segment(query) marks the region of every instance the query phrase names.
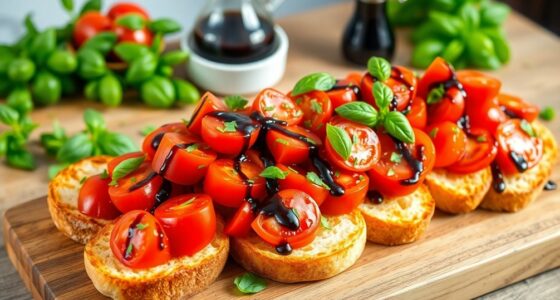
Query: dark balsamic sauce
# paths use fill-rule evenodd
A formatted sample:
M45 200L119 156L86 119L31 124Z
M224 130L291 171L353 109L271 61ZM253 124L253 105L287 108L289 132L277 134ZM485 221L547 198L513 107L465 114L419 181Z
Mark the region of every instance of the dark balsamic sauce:
M189 146L193 145L195 143L190 143L186 144L175 144L170 150L167 154L162 164L158 173L163 177L169 167L171 161L175 155L177 151L181 149L185 149Z
M350 90L358 97L356 98L360 98L360 87L356 85L352 84L348 84L346 80L337 80L334 86L330 89L331 91L338 90Z
M155 204L153 209L157 208L158 206L167 200L168 200L171 194L172 190L172 183L169 181L164 179L160 188L158 192L156 193L155 198Z
M413 174L411 178L401 180L401 185L413 185L419 182L422 173L424 169L423 161L425 160L424 151L424 147L420 146L418 149L418 155L421 159L416 159L409 150L406 146L404 142L393 138L398 153L402 155L409 165L413 171Z
M161 132L157 134L153 137L151 144L152 149L157 150L165 133L166 132Z
M519 116L514 112L508 109L504 106L500 106L500 108L509 118L516 119L520 119L520 116Z
M294 231L300 227L300 223L298 217L292 209L286 207L283 203L281 198L276 195L271 197L267 203L262 207L260 213L266 216L273 216L278 223L287 228Z
M503 175L497 163L493 162L491 165L491 168L493 180L492 186L497 193L502 193L504 192L506 188L506 184L504 180Z
M524 157L513 151L510 151L508 154L509 157L514 164L517 170L521 173L525 172L528 168L528 164Z
M402 112L406 115L411 110L413 102L412 94L414 91L414 85L406 80L404 77L404 75L400 69L396 67L392 67L391 77L395 80L402 84L407 88L410 93L410 98L406 107ZM398 104L397 99L395 96L391 102L390 110L397 110L397 106Z
M291 245L288 242L284 242L275 247L276 252L282 255L287 255L291 254L292 250L292 249Z
M552 181L553 180L548 180L546 184L545 184L543 189L546 191L556 190L557 189L557 185L556 182Z
M367 192L367 199L369 199L372 204L379 204L383 203L384 199L381 193L375 190L371 190Z
M145 214L141 213L137 215L137 216L130 225L128 229L127 238L125 244L125 246L123 256L125 260L129 260L132 259L133 255L133 251L127 251L131 245L132 239L134 236L137 229L137 226L141 221Z
M133 185L129 187L128 191L131 192L144 186L150 182L153 178L157 176L157 173L153 172L151 172L147 177L137 182Z

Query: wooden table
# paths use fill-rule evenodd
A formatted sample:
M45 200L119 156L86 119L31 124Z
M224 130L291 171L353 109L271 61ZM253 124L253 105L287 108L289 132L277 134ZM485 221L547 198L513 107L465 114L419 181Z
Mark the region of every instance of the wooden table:
M560 105L558 97L560 93L560 42L555 36L514 13L506 22L506 28L513 50L512 61L509 65L494 73L502 80L504 89L540 104L554 106L560 113ZM302 76L313 71L326 71L336 76L342 77L349 71L358 68L344 62L340 55L339 43L345 22L351 14L352 7L348 2L288 17L279 21L289 35L291 45L287 69L284 78L277 86L280 90L288 90ZM33 135L32 140L36 142L40 133L49 130L53 120L58 119L69 132L73 133L83 128L81 113L84 108L92 107L103 111L110 128L130 135L140 141L140 129L149 124L156 125L186 117L190 114L192 107L173 110L149 110L137 104L130 103L114 109L107 109L94 103L83 101L65 101L63 105L35 110L31 118L42 125ZM19 171L0 166L0 212L16 204L45 195L48 181L46 172L49 161L43 159L35 172ZM531 278L485 296L489 298L507 298L511 295L521 296L538 295L544 298L560 294L560 270L558 269ZM0 297L25 299L30 297L8 260L0 238ZM400 64L406 65L410 56L410 48L407 43L405 34L398 34L398 49L394 62ZM560 124L558 120L548 125L555 133L559 132ZM39 147L35 144L32 151L43 156Z

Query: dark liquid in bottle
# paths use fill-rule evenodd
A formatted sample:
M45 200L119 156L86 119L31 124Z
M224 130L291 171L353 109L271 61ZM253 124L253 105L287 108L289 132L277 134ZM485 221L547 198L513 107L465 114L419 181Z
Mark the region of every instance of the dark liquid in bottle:
M255 61L268 56L277 48L277 38L275 38L274 26L271 22L259 16L252 18L245 17L238 11L226 11L222 15L216 14L207 16L199 20L194 29L191 37L190 46L196 53L210 60L227 63L243 63Z

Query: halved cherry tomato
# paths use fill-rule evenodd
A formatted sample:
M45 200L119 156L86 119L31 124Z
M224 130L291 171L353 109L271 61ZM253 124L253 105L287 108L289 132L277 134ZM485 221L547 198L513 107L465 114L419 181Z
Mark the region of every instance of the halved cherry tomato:
M435 159L435 148L429 136L418 129L414 129L415 139L414 145L408 144L404 144L413 158L419 160L423 158L422 162L423 168L419 175L417 180L413 180L415 173L406 158L398 152L395 142L387 133L380 131L378 133L381 149L381 155L379 160L368 173L370 181L370 190L375 190L388 197L394 197L407 195L415 191L423 181L427 173L431 171L434 165ZM402 181L409 180L406 182Z
M452 87L447 90L442 98L439 102L428 105L429 124L439 123L445 121L456 122L463 116L465 108L465 101L463 92L456 87Z
M334 181L345 189L344 195L340 196L334 196L329 194L325 201L320 205L321 212L327 215L337 215L346 214L351 212L362 203L367 193L369 184L369 177L364 173L360 173L343 171L339 171L334 174Z
M524 120L515 119L511 119L501 124L497 129L496 136L498 147L498 152L496 158L497 163L504 174L509 174L520 173L535 166L541 159L543 152L543 140L535 136L532 136L525 130L534 131L531 124ZM515 159L518 163L514 162Z
M349 157L346 159L342 158L333 148L328 138L326 140L325 145L326 155L329 160L338 167L348 171L363 172L372 168L379 158L380 150L379 140L374 130L368 127L342 118L337 116L332 118L328 123L332 125L343 129L349 136L352 142L351 152Z
M189 132L185 123L181 122L173 123L163 125L150 133L144 138L142 146L142 152L146 153L147 157L151 159L154 155L156 151L160 144L164 134L168 132L173 132L185 134L188 134Z
M316 231L319 227L321 214L318 206L314 200L308 195L301 191L292 189L282 190L273 197L278 199L286 209L293 209L297 212L296 216L299 221L299 228L296 230L292 230L278 223L274 216L268 216L262 213L253 221L252 226L258 236L268 243L275 246L287 243L294 249L302 247L310 243L314 240Z
M350 80L337 80L335 86L330 90L326 92L328 96L331 101L333 108L334 109L349 102L356 101L358 97L359 89L359 85Z
M144 162L139 168L126 176L118 180L116 185L111 185L109 188L109 194L113 203L117 209L123 213L126 213L133 210L148 210L155 206L156 199L156 195L162 186L163 178L153 172L150 162Z
M242 125L235 122L226 124L225 121L211 115L206 115L202 121L201 135L204 141L215 151L224 154L237 155L249 149L256 142L261 126L255 123L251 128L240 128ZM247 116L239 114L238 117L243 120L244 123L249 124L253 123L252 119Z
M498 95L502 83L497 79L479 71L468 70L457 71L457 78L462 85L467 95L468 105L479 106L489 101L493 101Z
M346 77L346 80L350 81L355 85L359 86L361 82L363 74L359 72L350 72L352 73L348 73Z
M225 234L229 236L238 237L244 237L248 235L251 229L251 224L256 217L249 202L245 201L237 210L227 224L224 229Z
M411 126L415 128L422 129L426 128L427 120L427 106L425 100L421 98L417 97L413 100L410 111L406 115L406 117L409 121Z
M394 66L391 73L391 77L384 82L388 86L392 89L397 101L397 111L403 111L408 107L409 101L415 98L416 94L417 79L412 71L404 67L398 66ZM373 88L375 81L373 77L367 72L361 80L361 92L364 100L377 108L373 94Z
M81 188L78 197L78 210L82 213L91 217L109 220L111 220L117 217L121 214L113 204L108 192L109 184L111 180L109 177L103 179L101 175L95 175L86 179Z
M201 132L202 119L209 113L215 111L226 111L227 109L225 103L210 92L206 92L202 97L194 111L188 124L189 131L195 134L200 134Z
M154 216L144 211L135 210L127 213L117 220L112 228L110 240L109 239L110 247L115 257L126 266L135 269L146 269L166 263L171 259L169 240L160 223Z
M468 116L469 124L470 128L479 128L486 129L492 133L496 133L496 129L499 125L507 120L507 116L505 114L500 108L497 103L496 99L490 100L478 105L470 102L470 98L466 98L469 99L466 103L466 115Z
M135 30L114 23L112 30L116 33L119 44L121 42L129 42L149 46L152 44L153 37L153 33L147 28Z
M537 117L539 113L538 107L530 103L525 101L519 97L507 94L502 93L498 95L498 104L504 109L506 109L506 115L508 112L514 115L512 117L524 119L530 122L534 121Z
M309 159L309 144L294 137L288 135L279 130L271 129L266 133L266 139L267 147L277 163L286 164L293 164L305 162ZM285 128L285 130L306 138L315 145L319 147L322 143L319 137L310 131L300 126L290 126Z
M111 176L115 167L123 161L128 159L130 158L134 158L138 157L145 156L145 153L141 152L130 152L132 153L127 153L114 158L109 161L107 167L107 171L110 177Z
M119 17L132 13L137 14L141 16L148 21L149 17L149 16L147 12L140 6L134 3L128 2L121 2L113 5L111 7L107 13L107 15L110 19L115 20Z
M80 47L83 43L99 33L111 30L112 24L112 20L98 12L90 11L81 16L76 22L74 26L73 35L73 39L75 47Z
M446 167L452 165L460 160L465 153L467 142L467 136L463 130L456 124L448 121L438 123L429 126L425 129L429 134L435 147L436 155L434 167Z
M278 120L285 121L289 125L298 125L302 119L303 115L301 108L296 105L288 96L272 88L268 88L261 91L256 97L252 105L252 110L257 112L266 117L270 117Z
M451 79L453 75L454 71L450 65L441 57L436 57L427 69L419 81L418 86L417 96L426 99L431 89L435 87L439 84L447 81Z
M218 159L209 165L208 172L204 180L204 192L210 196L216 203L229 207L240 207L246 199L249 188L251 191L250 196L256 200L262 199L266 194L266 183L264 178L259 176L263 169L254 163L246 161L240 163L240 173L234 169L234 161L231 159ZM242 179L244 174L247 180Z
M207 195L203 194L187 194L172 198L163 203L155 210L154 215L161 223L167 236L169 237L171 254L175 257L188 256L193 255L208 245L214 238L216 231L216 217L211 198Z
M191 185L200 181L206 173L209 165L217 158L217 154L212 150L203 142L189 134L171 133L165 133L155 154L152 163L153 169L159 174L168 180L175 183L185 185Z
M312 91L295 97L289 94L296 104L302 109L303 113L302 126L305 128L310 130L319 136L324 136L326 122L330 119L333 113L333 106L329 97L324 91Z
M476 129L471 129L465 149L465 153L459 161L447 168L450 172L465 174L473 173L483 169L489 166L495 158L497 153L497 148L495 140L489 132L483 129L475 128Z
M312 197L319 206L325 201L329 194L329 190L323 186L318 185L308 180L306 177L307 172L301 169L293 167L288 167L281 164L275 165L287 174L285 179L278 179L279 186L281 190L288 189L297 189L302 191L306 193Z

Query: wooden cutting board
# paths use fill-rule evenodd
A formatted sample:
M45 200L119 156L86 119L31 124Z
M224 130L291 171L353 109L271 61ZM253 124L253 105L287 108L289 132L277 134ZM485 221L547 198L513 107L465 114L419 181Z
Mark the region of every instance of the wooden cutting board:
M403 298L471 298L560 265L560 191L545 193L527 209L515 214L502 214L483 211L457 216L437 213L424 238L414 244L395 247L385 247L368 244L363 255L355 265L347 271L331 279L307 284L284 284L269 282L269 287L253 298L377 298L392 296ZM39 171L29 173L0 167L0 210L7 209L3 223L7 253L35 298L86 299L103 298L92 285L83 268L82 246L71 241L57 231L50 219L44 197L15 206L23 201L46 194L46 162L42 161ZM558 38L513 13L505 27L513 49L512 63L493 74L502 80L504 89L542 105L552 106L560 114L560 59L560 43ZM344 63L340 57L338 45L343 27L352 10L351 2L285 18L279 22L288 32L291 44L285 78L277 85L280 90L287 90L303 75L317 71L327 71L338 77L355 68ZM136 133L147 124L160 124L185 117L193 110L155 111L136 106L126 106L104 111L110 128L141 138ZM42 125L32 138L37 139L39 133L49 129L51 120L58 118L71 133L82 129L81 112L85 107L103 108L83 101L78 101L34 111L32 117ZM219 299L237 296L232 281L243 270L230 261L218 281L196 297L202 299ZM399 35L398 46L395 62L406 65L410 54L404 35ZM560 117L547 124L560 142ZM557 165L552 179L560 181L560 171Z

